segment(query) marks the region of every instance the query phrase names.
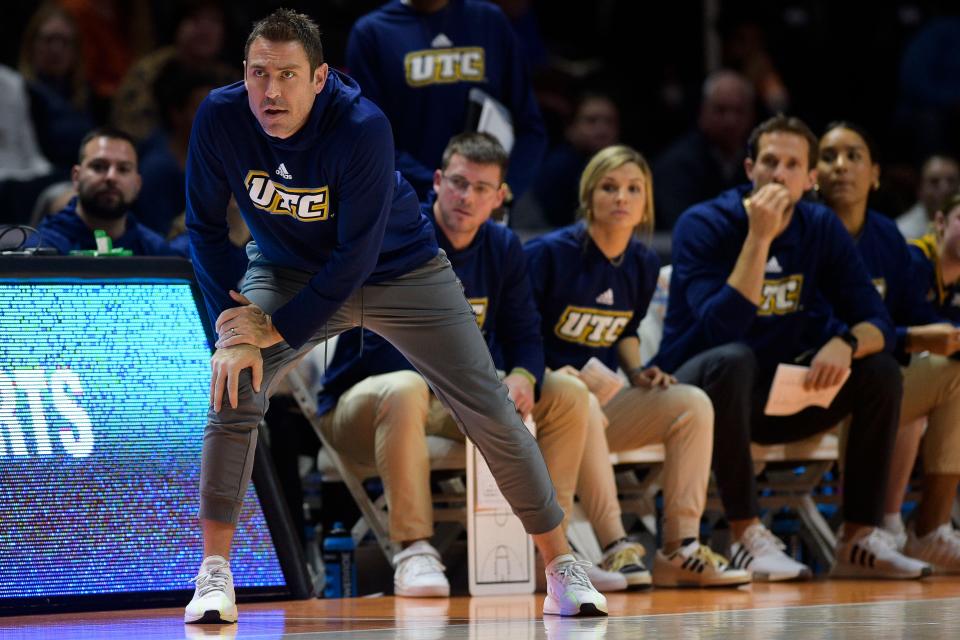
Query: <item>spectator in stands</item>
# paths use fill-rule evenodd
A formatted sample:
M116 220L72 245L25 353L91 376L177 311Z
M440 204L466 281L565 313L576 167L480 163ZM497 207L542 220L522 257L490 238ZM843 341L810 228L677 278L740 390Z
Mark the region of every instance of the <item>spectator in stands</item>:
M525 216L527 220L535 219L541 224L527 226L563 226L571 223L575 220L579 202L577 187L580 177L590 158L599 151L618 142L620 135L620 116L618 107L611 97L602 93L586 92L578 98L573 118L565 130L565 140L549 152L537 175L533 187L522 202L535 208L535 212ZM522 211L517 211L514 221L515 226L521 223Z
M960 163L951 156L938 154L927 157L922 166L920 183L917 193L918 202L897 218L896 223L901 233L908 239L916 239L931 232L934 215L946 198L960 188Z
M735 71L721 70L709 75L703 85L701 106L696 128L670 145L655 162L653 168L657 189L656 204L659 228L666 230L672 229L678 217L689 207L746 181L743 165L747 137L754 122L754 91L745 77Z
M218 83L218 78L210 72L187 65L176 58L170 58L160 71L154 84L155 99L160 117L160 125L142 145L140 167L143 178L143 187L134 208L138 218L142 223L164 236L170 234L172 222L185 211L185 171L188 145L194 116L201 102Z
M868 196L879 187L879 166L873 141L861 127L845 121L828 124L819 144L818 180L819 192L853 238L862 259L898 330L895 353L903 367L903 398L885 505L884 528L895 535L906 555L929 563L937 573L960 573L960 540L949 522L960 479L960 361L948 357L960 350L960 330L938 315L930 301L926 300L927 284L919 270L912 268L911 254L892 220L868 207ZM922 438L924 442L924 488L913 529L906 534L900 515L905 492Z
M960 192L954 192L940 207L934 217L934 232L910 243L910 249L916 259L928 288L927 299L932 301L939 314L956 325L960 325Z
M661 442L667 450L663 476L664 506L663 549L656 554L652 583L661 587L738 585L750 582L750 573L730 568L728 561L698 542L700 520L705 506L712 445L713 410L708 396L695 387L676 384L675 378L655 367L642 366L637 331L653 294L659 270L659 258L635 237L639 229L651 230L654 222L652 178L647 162L635 149L616 145L600 151L589 161L580 180L580 208L584 221L530 241L524 249L529 260L534 299L540 312L546 362L549 369L577 377L593 357L613 371L620 367L627 373L631 385L607 400L603 410L592 412L576 490L604 549L602 568L626 573L633 586L649 585L652 579L643 564L644 547L626 540L609 453Z
M509 229L490 220L491 213L504 201L507 153L489 134L468 133L454 137L444 152L440 167L434 174L434 190L421 210L434 224L437 240L451 261L499 369L507 373L503 380L519 414L535 419L537 440L565 514L570 515L586 433L589 391L574 375L544 371L542 342L539 336L540 320L532 300L524 256L518 239ZM326 438L339 453L358 463L375 464L384 483L391 539L405 546L393 559L395 595L417 597L450 595L438 552L429 543L433 530L426 434L464 440L452 417L431 394L426 382L394 347L375 334L358 327L340 336L332 363L325 376L318 406ZM600 590L621 590L627 587L625 576L592 568L587 571L593 584Z
M466 126L470 91L476 87L504 105L510 111L515 139L507 182L514 197L518 199L530 184L540 164L547 142L543 122L528 79L521 47L506 17L495 4L470 0L394 0L358 20L351 31L346 52L348 71L358 82L365 96L376 102L392 123L396 152L396 166L423 200L433 183L434 168L438 166L447 141Z
M185 237L173 245L137 221L129 209L140 191L141 179L137 165L137 155L131 138L121 131L109 128L100 128L89 132L81 142L78 161L72 170L72 180L77 194L62 211L43 220L31 241L35 244L55 247L62 255L74 250L97 249L94 230L104 230L115 246L130 249L134 255L159 256L188 256L188 250Z
M845 459L843 520L833 575L843 577L919 578L930 573L930 566L899 554L892 539L881 530L884 494L900 412L903 385L897 361L886 352L895 342L894 326L848 234L831 210L801 199L816 181L817 139L802 121L780 115L764 122L751 133L745 169L752 184L730 190L685 212L674 228L672 277L663 340L654 362L681 380L705 389L716 411L713 467L732 535L731 560L736 566L751 569L755 580L784 580L810 576L809 569L783 553L784 545L760 521L750 442L770 444L800 439L824 431L852 413ZM828 408L813 406L787 416L768 416L763 409L778 363L807 364L806 389L840 388ZM821 299L848 329L833 337L807 335L808 324Z
M89 106L89 88L86 81L80 56L79 34L71 16L55 2L49 1L40 6L27 25L21 43L19 69L26 82L30 97L31 118L38 137L38 143L44 155L66 176L76 159L76 151L83 137L94 125Z
M165 89L157 87L158 77L170 61L177 60L183 67L210 75L215 86L225 85L243 78L239 70L223 63L218 59L222 52L225 32L223 8L220 0L203 0L192 2L183 0L180 5L180 14L176 22L173 44L160 48L137 61L126 75L114 98L111 119L113 125L129 133L138 142L145 140L157 127L162 125L164 117L157 102L157 96Z
M73 18L80 32L81 53L86 77L90 84L93 93L95 120L104 121L111 100L132 63L138 56L152 48L153 39L149 0L57 0Z
M11 68L0 64L0 200L3 204L0 222L18 223L27 221L36 196L56 178L51 172L53 168L40 151L30 118L28 93L22 76Z

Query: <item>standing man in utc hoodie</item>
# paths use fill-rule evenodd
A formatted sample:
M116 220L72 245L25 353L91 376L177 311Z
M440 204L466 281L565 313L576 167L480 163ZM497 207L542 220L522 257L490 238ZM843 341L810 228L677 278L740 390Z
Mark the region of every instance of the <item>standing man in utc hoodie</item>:
M548 562L545 613L564 615L606 615L606 599L591 586L583 563L574 560L560 525L564 515L535 440L527 431L497 374L471 308L408 183L394 171L391 126L379 108L361 96L355 82L324 64L318 27L307 16L281 8L255 25L245 44L245 81L213 91L197 111L187 164L187 220L195 269L218 338L212 359L211 404L203 445L200 516L204 542L204 560L196 578L196 591L185 612L185 622L236 622L237 616L229 554L242 500L250 480L256 443L256 430L277 380L314 346L351 327L366 326L392 343L420 372L488 462L502 492ZM240 275L229 267L226 206L232 193L253 236L242 294L231 290Z
M439 166L444 148L452 136L465 130L470 89L478 88L504 105L512 116L515 139L506 181L516 199L533 182L547 146L546 132L531 86L519 42L506 16L494 3L469 0L393 0L357 21L350 34L345 55L349 73L357 80L365 96L377 104L392 122L396 145L396 168L410 182L423 202L432 187L434 169Z

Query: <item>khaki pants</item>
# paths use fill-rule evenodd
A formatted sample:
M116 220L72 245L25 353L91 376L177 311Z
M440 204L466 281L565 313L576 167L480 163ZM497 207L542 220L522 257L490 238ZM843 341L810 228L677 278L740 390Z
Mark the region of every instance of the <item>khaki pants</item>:
M901 427L921 417L927 416L927 427L923 441L923 464L925 473L947 475L960 474L960 361L937 355L913 356L908 367L904 368L904 391L900 423Z
M325 436L338 453L359 464L375 465L382 480L387 503L391 540L399 542L430 538L433 534L432 504L429 477L430 469L426 435L434 435L462 441L463 437L451 416L431 393L424 379L414 371L398 371L367 378L354 386L341 396L335 409L324 416L322 426ZM590 394L582 382L566 374L548 372L545 376L540 398L531 414L537 426L537 442L556 490L558 502L566 515L570 513L587 430Z
M707 395L697 387L679 384L665 389L646 389L635 387L623 389L601 410L594 398L577 489L577 493L602 546L625 536L614 476L609 457L610 452L624 451L658 443L665 445L663 472L664 511L663 542L672 542L698 536L700 519L704 509L710 470L713 441L713 407Z

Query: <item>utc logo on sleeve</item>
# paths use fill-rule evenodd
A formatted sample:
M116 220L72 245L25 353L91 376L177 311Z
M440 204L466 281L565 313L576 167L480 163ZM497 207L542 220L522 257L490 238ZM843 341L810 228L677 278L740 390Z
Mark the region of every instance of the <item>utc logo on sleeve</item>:
M611 311L572 306L566 308L555 328L555 333L560 339L592 347L609 347L618 340L623 330L633 315L633 311Z
M480 82L484 80L485 67L484 50L480 47L458 47L414 51L407 54L404 59L405 78L408 85L414 87L426 86L431 84L452 83L460 81L471 82Z
M268 172L252 170L247 173L244 183L253 206L272 214L287 215L304 222L323 221L329 218L329 187L307 188L290 188L270 180Z
M802 290L803 274L796 274L780 279L764 280L761 295L761 303L757 312L759 316L786 315L795 312L799 309L800 298Z

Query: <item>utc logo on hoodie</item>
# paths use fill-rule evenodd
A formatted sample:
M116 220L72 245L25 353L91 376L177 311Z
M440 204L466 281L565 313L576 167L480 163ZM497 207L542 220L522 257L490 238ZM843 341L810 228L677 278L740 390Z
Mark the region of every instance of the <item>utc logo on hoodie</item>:
M256 208L278 215L288 215L303 222L325 221L329 216L329 186L314 188L294 188L279 184L270 179L270 174L264 171L250 170L243 182L251 201Z
M454 83L459 81L470 82L483 82L485 72L484 49L480 47L455 47L412 51L406 55L404 61L405 76L407 84L412 87L418 87L434 84Z

